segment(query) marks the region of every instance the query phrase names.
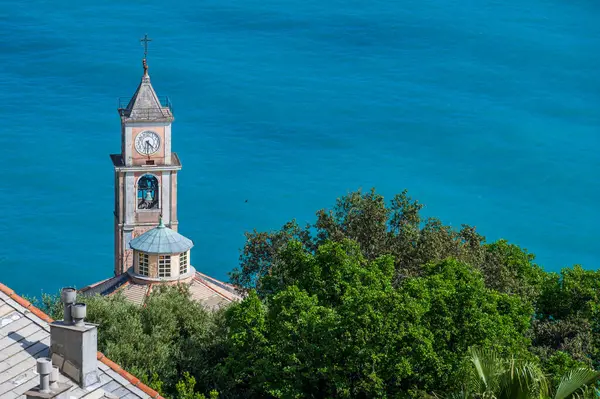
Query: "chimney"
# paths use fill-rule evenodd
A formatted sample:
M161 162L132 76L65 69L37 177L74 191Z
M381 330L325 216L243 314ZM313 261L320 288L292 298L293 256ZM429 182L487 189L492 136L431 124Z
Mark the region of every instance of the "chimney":
M37 358L37 371L40 377L40 382L38 386L26 392L25 395L27 399L45 398L46 399L61 399L66 396L60 394L62 394L70 389L71 385L58 382L58 369L52 366L51 359L47 358Z
M76 291L72 288L63 288L61 295L65 312L64 320L52 322L50 326L50 353L52 364L58 368L62 373L78 383L80 387L85 388L100 381L97 366L97 325L84 322L86 314L86 305L82 303L75 303Z

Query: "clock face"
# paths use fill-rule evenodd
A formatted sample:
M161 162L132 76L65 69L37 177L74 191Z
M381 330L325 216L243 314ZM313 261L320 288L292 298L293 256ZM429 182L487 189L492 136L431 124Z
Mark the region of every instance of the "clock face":
M135 140L135 147L138 153L145 155L150 155L156 153L160 147L160 138L158 134L152 131L143 131L138 134Z

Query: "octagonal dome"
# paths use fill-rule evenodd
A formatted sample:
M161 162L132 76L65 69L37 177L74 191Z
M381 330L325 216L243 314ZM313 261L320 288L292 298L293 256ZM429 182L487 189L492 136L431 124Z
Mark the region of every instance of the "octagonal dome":
M194 246L193 241L165 226L163 223L161 218L157 227L148 231L141 235L130 241L129 246L134 250L151 254L174 254L186 252Z

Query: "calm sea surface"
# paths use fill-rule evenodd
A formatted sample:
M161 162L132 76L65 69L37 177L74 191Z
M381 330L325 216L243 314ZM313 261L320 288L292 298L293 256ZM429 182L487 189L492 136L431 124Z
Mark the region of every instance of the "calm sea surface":
M354 189L375 187L388 198L405 188L426 206L425 213L458 227L462 223L472 224L491 241L503 237L536 253L539 264L552 271L578 263L589 269L600 267L600 156L600 6L598 2L553 0L509 1L245 0L150 2L95 1L0 1L0 148L2 152L0 192L0 281L22 294L35 295L72 284L79 287L113 275L113 170L108 154L120 151L117 96L131 96L140 80L143 49L138 41L147 32L152 39L148 57L152 82L159 95L169 95L174 105L173 146L184 163L179 179L179 231L196 242L191 258L197 269L221 279L236 265L246 230L279 228L286 220L313 221L316 209L333 206L336 198Z

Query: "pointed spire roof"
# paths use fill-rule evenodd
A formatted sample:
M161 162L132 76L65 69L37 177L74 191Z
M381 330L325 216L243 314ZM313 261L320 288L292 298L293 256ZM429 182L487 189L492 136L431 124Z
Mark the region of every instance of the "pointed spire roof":
M126 107L119 110L122 117L126 119L133 120L172 121L173 118L168 100L163 105L153 88L148 73L148 66L145 58L143 62L144 73L140 83L136 91Z
M129 245L132 249L146 253L157 254L175 254L185 252L192 248L194 244L191 240L165 226L161 217L159 220L159 224L155 229L150 230L130 241Z

